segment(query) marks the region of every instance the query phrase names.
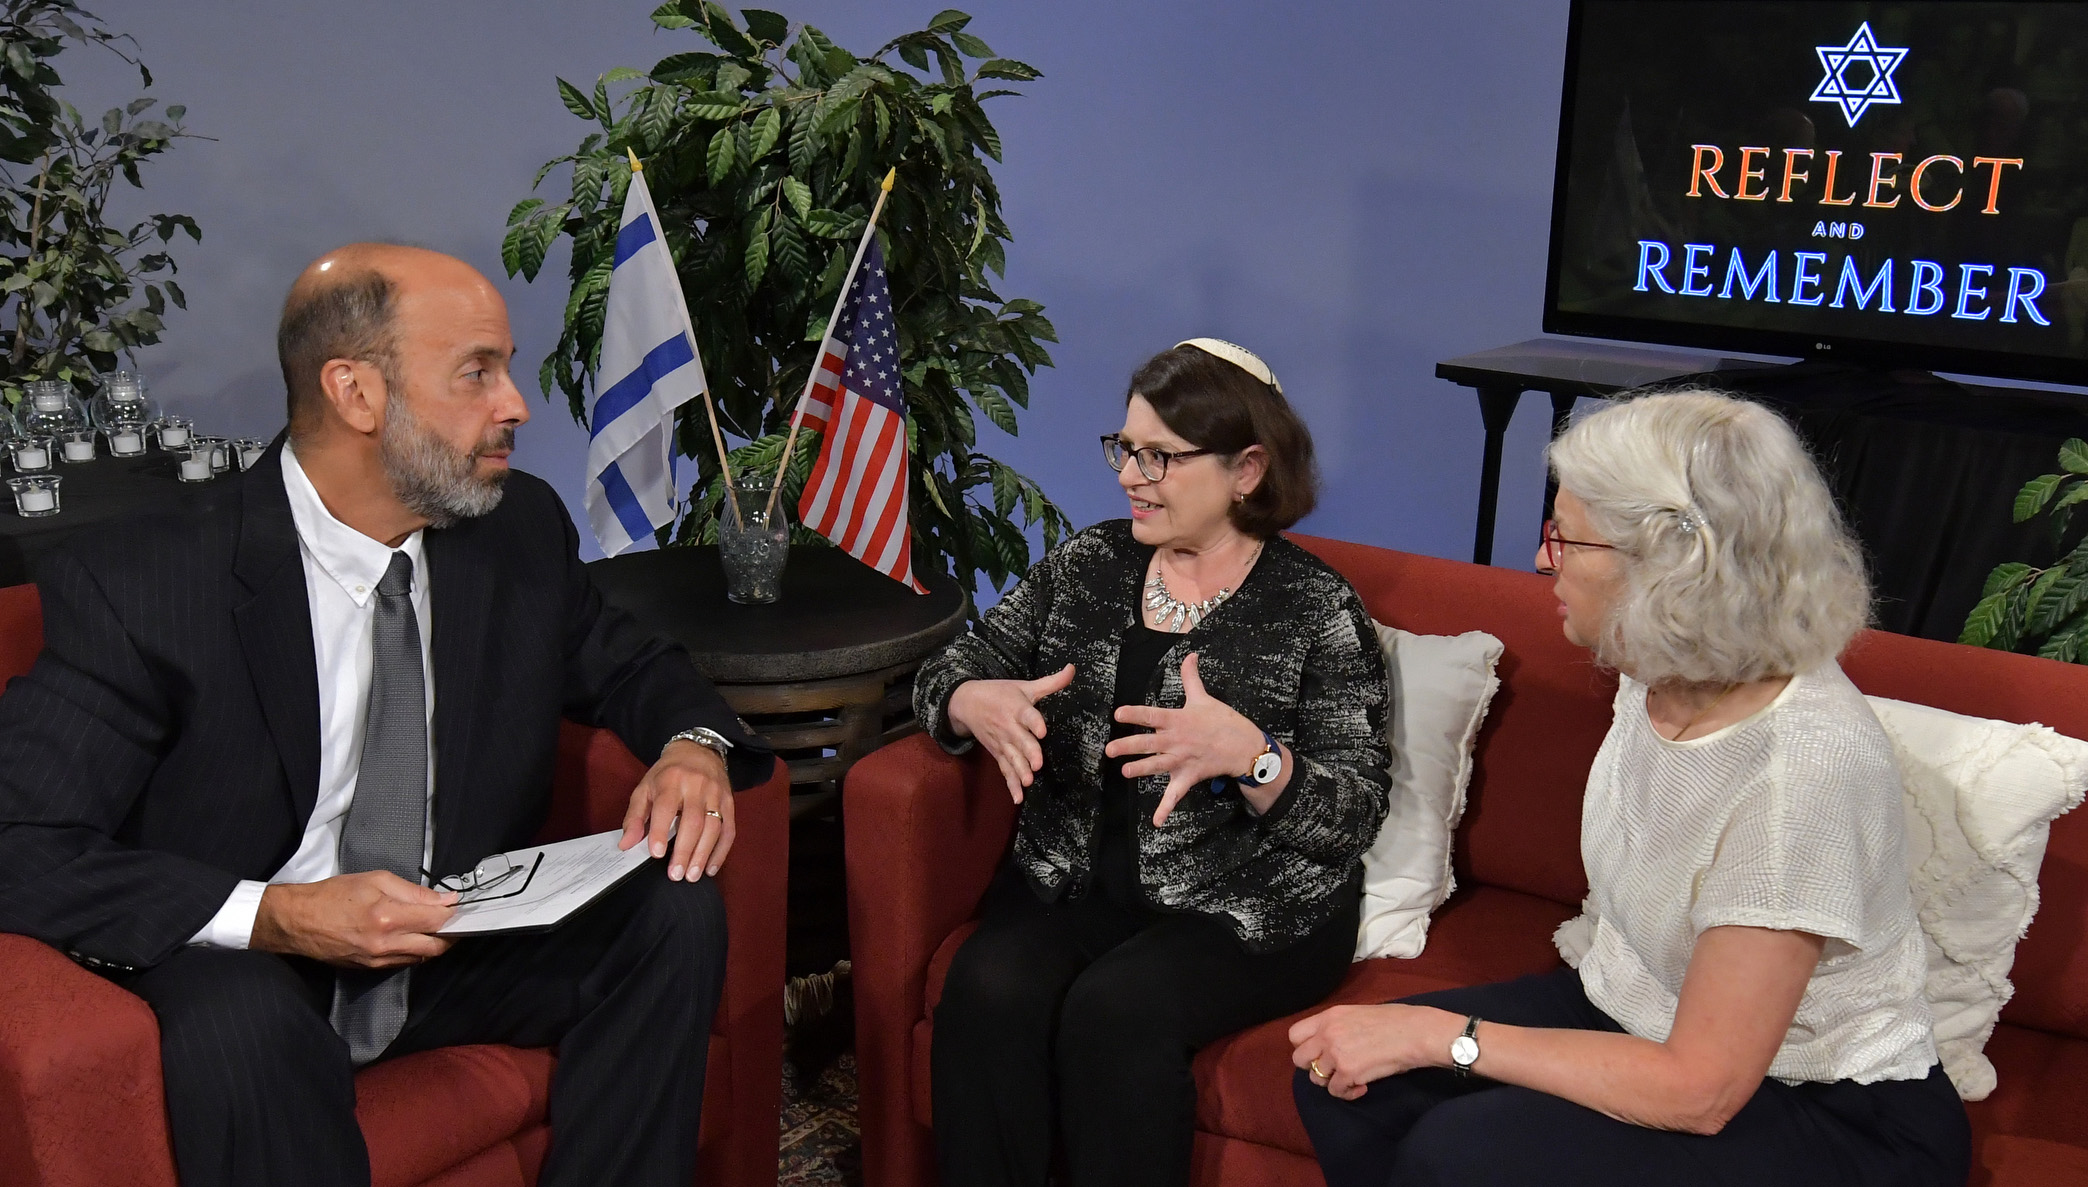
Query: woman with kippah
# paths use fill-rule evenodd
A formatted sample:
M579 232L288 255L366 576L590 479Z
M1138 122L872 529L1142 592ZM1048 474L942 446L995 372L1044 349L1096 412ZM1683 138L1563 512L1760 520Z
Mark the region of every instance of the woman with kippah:
M1190 1060L1207 1042L1323 1000L1347 971L1357 935L1362 857L1388 808L1387 675L1371 622L1357 593L1332 569L1279 535L1314 505L1312 442L1263 360L1232 343L1196 338L1152 358L1132 376L1123 428L1101 439L1131 515L1086 529L1055 548L971 631L921 668L914 695L919 718L948 750L986 749L1022 811L1012 855L982 906L980 926L957 951L933 1017L932 1109L942 1183L948 1187L1045 1186L1061 1139L1068 1184L1164 1187L1188 1182L1195 1099Z
M1820 474L1789 426L1764 407L1706 392L1683 392L1620 401L1580 420L1549 447L1559 495L1536 560L1552 576L1565 636L1620 675L1613 722L1587 778L1580 843L1590 891L1581 916L1559 930L1559 949L1576 966L1500 984L1443 990L1384 1005L1335 1007L1293 1025L1294 1097L1330 1187L1396 1184L1583 1184L1963 1187L1970 1157L1967 1115L1939 1063L1925 991L1926 958L1904 863L1903 794L1890 741L1836 659L1869 616L1864 565Z

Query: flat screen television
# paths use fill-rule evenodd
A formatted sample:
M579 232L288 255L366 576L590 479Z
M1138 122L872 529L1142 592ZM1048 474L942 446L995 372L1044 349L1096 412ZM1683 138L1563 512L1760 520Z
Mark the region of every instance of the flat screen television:
M2088 2L1749 0L1572 0L1543 327L1547 332L2088 385Z

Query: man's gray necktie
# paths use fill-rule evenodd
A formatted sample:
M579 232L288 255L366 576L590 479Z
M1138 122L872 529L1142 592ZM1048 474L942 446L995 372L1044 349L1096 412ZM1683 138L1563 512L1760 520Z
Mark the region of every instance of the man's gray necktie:
M338 849L343 874L383 869L418 884L426 839L428 760L426 701L421 635L411 600L413 564L404 552L395 552L377 590L373 629L372 680L355 789ZM347 1042L355 1066L372 1062L395 1039L406 1022L410 970L342 969L338 974L330 1018L333 1028Z

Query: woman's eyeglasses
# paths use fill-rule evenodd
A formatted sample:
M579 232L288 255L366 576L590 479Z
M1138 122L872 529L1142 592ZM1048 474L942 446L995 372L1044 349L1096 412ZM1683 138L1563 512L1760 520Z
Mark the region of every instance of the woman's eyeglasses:
M1177 451L1167 451L1152 447L1128 448L1118 434L1108 434L1101 437L1105 459L1113 470L1121 472L1128 459L1135 459L1139 473L1150 482L1159 482L1165 478L1170 463L1176 460L1185 460L1207 455L1215 451L1207 449L1196 449Z
M1556 575L1566 546L1608 550L1617 550L1613 544L1567 539L1561 536L1555 520L1546 520L1542 526L1541 544L1546 564L1538 571L1545 575Z

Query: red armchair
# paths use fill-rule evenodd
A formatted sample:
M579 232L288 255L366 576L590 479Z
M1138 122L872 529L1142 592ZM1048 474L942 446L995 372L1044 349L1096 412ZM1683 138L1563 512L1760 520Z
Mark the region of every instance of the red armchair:
M174 1187L176 1180L165 1121L156 1021L144 1002L34 940L0 933L0 1181L18 1187ZM697 1181L739 1187L776 1182L779 1127L788 817L788 775L779 767L774 779L737 797L738 841L720 880L732 949L709 1052ZM514 1187L533 1183L550 1138L545 1106L555 1057L550 1050L478 1045L412 1055L375 1066L357 1075L358 1116L370 1149L374 1187ZM567 724L561 736L547 841L615 827L644 766L610 733ZM41 618L34 586L0 587L0 680L27 670L40 646Z
M1328 1003L1380 1001L1428 990L1504 979L1558 966L1551 931L1574 913L1586 890L1578 843L1581 793L1592 757L1609 723L1613 684L1560 636L1549 581L1532 575L1309 537L1296 538L1351 580L1377 620L1428 635L1485 629L1503 640L1502 683L1483 731L1456 854L1457 894L1436 914L1425 952L1417 959L1359 961ZM990 759L954 758L917 735L859 761L846 781L846 850L866 1187L925 1187L934 1182L927 1058L943 979L1012 836L1016 812ZM2017 950L2015 993L1987 1050L2000 1075L1994 1096L1972 1106L1975 1187L2088 1181L2088 893L2088 808L2058 821L2041 874L2042 910ZM1288 1024L1284 1018L1223 1039L1200 1053L1193 1180L1201 1187L1319 1187L1323 1181L1291 1101ZM1843 662L1852 679L1867 692L1979 716L2045 723L2070 736L2088 738L2088 667L1873 632Z

